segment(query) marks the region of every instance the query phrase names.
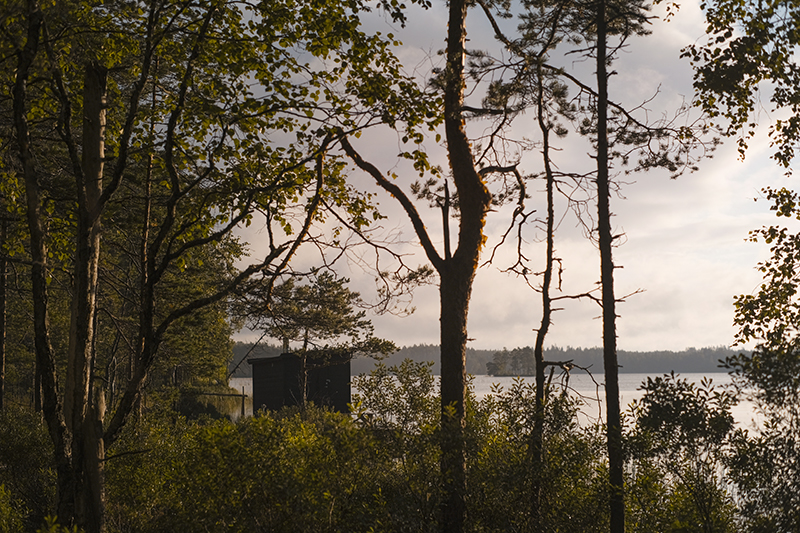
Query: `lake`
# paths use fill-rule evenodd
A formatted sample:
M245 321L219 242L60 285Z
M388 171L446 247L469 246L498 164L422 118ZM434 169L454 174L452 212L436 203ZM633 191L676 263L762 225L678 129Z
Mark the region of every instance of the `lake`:
M596 421L605 411L605 393L603 383L604 375L594 375L594 380L584 373L572 373L568 385L572 394L581 396L585 402L579 417L582 423ZM662 374L621 373L619 377L621 403L626 408L634 401L642 397L644 391L638 390L647 377L658 377ZM493 385L498 385L506 389L511 386L515 378L480 375L473 377L473 388L477 397L481 398L491 393ZM732 414L737 424L743 428L753 428L760 421L751 402L742 402L732 408ZM726 373L716 373L700 374L689 373L677 375L681 378L697 384L707 376L715 386L731 385L731 376ZM252 378L231 378L229 383L231 387L252 397ZM533 383L533 377L522 377L526 383ZM252 414L252 401L248 406L247 415ZM560 383L558 376L554 376L553 383Z
M581 410L579 417L582 423L597 421L600 415L605 412L605 400L604 375L594 375L593 378L583 373L572 373L568 383L571 394L580 396L585 403ZM655 378L664 374L628 373L623 373L618 376L622 408L626 409L636 400L640 400L644 393L640 388L648 377ZM754 428L760 419L751 401L743 401L733 407L731 411L737 426L744 428ZM507 389L513 382L515 378L511 377L499 377L483 375L474 377L473 383L476 396L482 397L491 392L493 384L497 384ZM680 379L685 379L693 383L699 384L705 376L711 380L713 385L717 387L732 385L732 377L726 373L687 373L675 375ZM525 383L534 383L534 377L523 377ZM558 377L554 375L553 384L560 383Z

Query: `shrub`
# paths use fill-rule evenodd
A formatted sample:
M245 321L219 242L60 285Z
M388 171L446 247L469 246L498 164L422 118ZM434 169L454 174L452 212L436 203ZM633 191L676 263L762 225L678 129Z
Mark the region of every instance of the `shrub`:
M10 514L24 521L24 529L31 531L44 522L46 516L52 514L55 508L55 479L52 446L46 429L39 415L21 409L9 407L0 412L0 486L4 486L6 500Z

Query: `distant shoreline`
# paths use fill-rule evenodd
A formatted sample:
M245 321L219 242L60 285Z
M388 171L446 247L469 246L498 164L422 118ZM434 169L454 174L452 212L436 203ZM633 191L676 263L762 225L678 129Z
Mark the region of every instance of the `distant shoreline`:
M677 373L723 373L728 371L719 362L727 357L743 352L724 346L700 348L688 348L682 351L656 351L642 352L619 350L618 355L621 374L632 373L654 374ZM399 365L404 359L410 359L416 362L431 362L433 374L439 375L439 345L415 345L404 347L380 362L370 358L356 358L351 361L351 374L356 375L370 372L379 363L389 366ZM602 348L551 347L545 350L545 359L549 361L570 361L577 366L583 367L603 373ZM242 358L269 357L280 355L282 347L270 345L260 345L251 351L252 343L238 343L234 346L234 358L229 367L229 373L238 365L232 377L249 377L251 370L250 365ZM479 350L467 348L467 373L474 375L494 375L498 377L532 376L531 372L520 373L488 374L486 365L493 360L494 355L503 350Z

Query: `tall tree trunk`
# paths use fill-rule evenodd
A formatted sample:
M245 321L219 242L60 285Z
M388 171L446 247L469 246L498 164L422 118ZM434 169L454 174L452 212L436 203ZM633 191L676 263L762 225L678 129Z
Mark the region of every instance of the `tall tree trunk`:
M0 411L4 411L5 401L5 377L6 355L6 336L7 314L7 263L5 247L7 236L8 222L4 218L0 223Z
M601 276L603 319L603 346L607 417L607 444L609 467L610 511L610 532L615 533L624 533L624 493L622 439L616 337L616 316L613 275L612 244L609 178L608 113L608 86L606 41L607 37L605 0L598 0L597 9L597 45L596 70L598 90L597 105L598 118L597 151L598 240L601 259Z
M72 310L65 402L65 418L72 435L72 453L76 484L76 515L78 524L90 533L104 531L104 492L102 480L103 474L104 446L95 426L103 420L94 398L102 393L102 387L97 393L93 393L95 319L98 284L102 206L100 202L103 181L107 69L97 64L91 63L86 66L84 82L82 164L81 175L76 176L78 203L78 215Z
M33 371L33 389L32 400L33 410L38 413L43 411L41 393L42 385L37 362L34 360Z
M531 447L533 475L532 498L532 518L535 523L539 523L541 519L542 476L544 451L544 423L546 410L544 344L552 319L552 305L550 290L552 282L554 263L554 177L550 161L550 127L547 123L545 117L543 72L540 57L537 67L537 118L543 140L542 151L545 171L547 206L546 221L546 260L542 283L541 296L542 317L537 333L534 349L536 394L535 416Z
M452 260L447 262L441 274L440 291L441 311L440 316L441 398L441 429L442 433L440 466L444 491L442 506L443 532L459 532L463 530L465 516L466 470L466 460L464 440L465 416L465 396L466 380L465 359L467 336L467 319L472 280L474 272L459 271L458 266Z
M31 67L38 51L43 22L43 16L36 0L30 0L28 4L27 35L25 45L19 54L13 91L13 117L20 161L25 185L26 201L26 218L30 235L32 292L34 325L34 342L36 357L36 374L40 381L42 392L42 410L54 448L54 456L56 466L58 503L57 514L61 523L70 523L74 514L74 485L68 432L65 424L58 387L54 355L49 335L50 328L48 298L48 252L46 240L46 216L43 212L42 199L39 176L35 167L27 119L27 83Z
M391 194L400 202L410 219L426 255L440 276L441 392L442 429L440 443L441 451L440 470L444 487L440 510L442 531L446 533L461 533L465 528L466 462L464 436L465 418L467 317L472 285L485 237L483 231L486 214L491 204L492 198L474 164L469 141L465 131L462 111L465 80L464 76L467 0L452 0L449 5L449 17L444 97L444 118L448 157L459 201L460 214L457 247L451 258L448 245L444 259L439 255L415 207L404 191L373 165L363 160L340 129L340 141L344 150L357 166L371 175L381 187Z
M446 258L439 268L441 305L441 359L442 449L441 472L445 488L442 511L442 530L447 533L459 533L464 531L465 514L466 474L465 445L463 438L465 419L464 403L466 386L465 356L466 352L468 308L472 285L485 237L483 233L485 217L491 203L491 196L475 167L469 140L464 129L463 111L465 78L464 72L467 4L467 0L451 0L449 7L444 99L444 112L448 157L459 200L460 212L458 247L451 258Z

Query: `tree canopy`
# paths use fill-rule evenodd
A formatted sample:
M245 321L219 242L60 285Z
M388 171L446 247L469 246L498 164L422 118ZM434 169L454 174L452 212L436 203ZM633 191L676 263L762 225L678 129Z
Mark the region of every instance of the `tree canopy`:
M774 111L788 111L787 115L780 113L769 129L776 150L772 156L788 171L796 152L796 145L800 137L800 106L798 96L798 67L796 55L800 41L797 30L797 6L782 1L712 0L702 3L707 22L705 42L687 46L683 55L690 58L695 68L695 87L698 103L710 116L720 118L722 130L729 136L736 135L741 156L744 157L748 141L755 133L758 123L758 109L762 102L762 95L767 95Z
M292 277L273 287L262 287L262 291L249 288L243 296L246 301L237 308L252 329L265 331L271 338L288 343L295 343L297 352L315 354L323 360L332 356L383 355L393 352L396 348L392 342L373 337L373 324L366 317L366 310L357 308L364 305L358 293L351 290L345 285L350 281L346 278L336 278L330 271L315 272L308 283L299 282Z
M83 2L50 3L31 1L4 4L0 56L11 68L2 70L2 165L6 211L25 213L31 283L36 363L45 416L56 453L60 521L98 532L105 528L103 474L106 449L111 448L141 401L142 389L168 347L188 349L189 336L170 335L193 320L226 327L225 301L236 287L255 275L268 278L282 272L308 235L311 223L322 220L322 205L340 208L355 228L381 217L365 195L342 180L341 165L324 160L331 139L325 130L335 125L359 130L378 122L411 129L424 122L428 105L413 79L403 75L391 50L395 39L361 31L359 13L371 8L365 2L269 2L253 3L174 1L89 3ZM254 222L265 226L266 252L238 270L231 265L248 254L232 230ZM68 311L56 310L53 281L60 278L68 296ZM398 21L403 17L400 3L383 3ZM107 399L106 384L114 383L119 392ZM126 346L126 365L113 351ZM63 316L69 317L64 331L54 329Z
M757 293L736 298L740 342L756 341L756 350L727 359L740 385L769 414L768 425L754 437L731 430L730 397L671 378L649 380L628 434L615 380L619 369L612 249L618 239L611 225L615 173L664 168L673 176L694 168L700 127L639 121L607 92L613 59L629 37L646 34L649 14L642 1L449 2L443 63L426 86L394 53L397 38L364 29L364 14L378 8L396 23L406 24L406 6L396 0L269 0L253 2L178 0L87 2L3 2L0 23L0 157L3 269L2 317L15 325L14 372L30 382L50 439L32 418L9 413L0 448L0 526L22 524L23 504L36 507L36 522L50 503L60 523L94 533L113 528L201 528L421 529L624 530L626 512L635 531L678 529L730 530L734 511L749 529L796 530L798 410L797 261L800 240L782 227L763 228L752 235L772 245L772 257L759 266L766 279ZM373 194L354 185L353 165L399 202L431 267L378 273L388 297L393 282L414 286L435 271L439 280L441 380L438 395L428 368L405 363L361 378L353 421L312 409L274 414L238 423L184 420L165 402L146 414L144 391L188 379L223 386L232 330L245 322L299 347L305 358L389 353L395 345L374 336L359 295L337 276L324 251L343 257L347 230L369 241L368 228L384 218ZM772 104L790 114L773 125L777 160L789 168L800 132L797 86L795 8L779 3L721 0L706 4L710 42L685 49L697 67L698 102L707 113L724 121L743 149L754 128L755 87L770 82ZM494 372L537 373L537 391L517 381L511 390L475 399L466 374L467 320L473 284L486 243L488 214L515 201L512 225L532 222L530 182L546 178L547 214L547 266L539 289L545 298L536 347L497 352ZM544 338L550 326L555 263L553 192L567 179L586 194L578 212L597 201L597 215L583 224L601 254L600 292L579 295L602 305L607 412L605 427L578 428L576 400L544 395ZM366 160L379 150L364 133L379 124L396 134L398 155L424 180L413 183ZM550 155L570 123L591 148L592 171L556 171ZM467 17L486 15L508 60L467 48ZM520 140L520 152L506 151L508 124L533 110L542 143ZM593 62L594 81L584 81L549 61L564 49ZM794 191L768 189L776 214L800 219ZM522 151L541 150L544 172L524 174L518 159ZM441 212L443 235L437 240L417 206L421 201ZM430 138L443 143L450 172L435 166L424 148ZM520 229L515 272L532 284ZM297 262L302 248L321 252L320 270ZM509 39L495 19L518 16L518 33ZM469 119L490 119L489 134L470 136ZM262 242L251 248L238 231L259 226ZM725 491L729 479L747 500L739 506ZM20 462L26 438L37 461ZM12 286L4 272L10 263L17 275ZM470 98L485 91L479 108Z

